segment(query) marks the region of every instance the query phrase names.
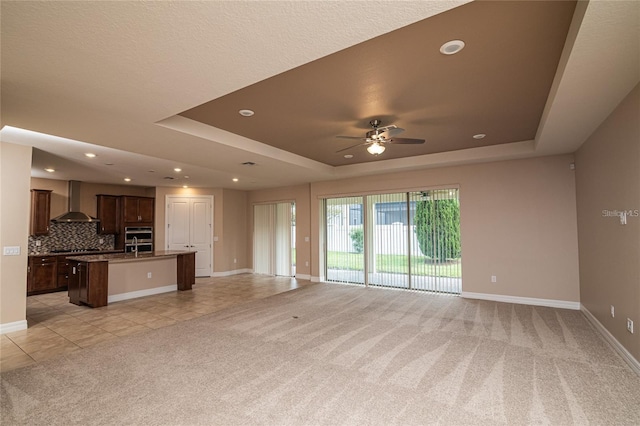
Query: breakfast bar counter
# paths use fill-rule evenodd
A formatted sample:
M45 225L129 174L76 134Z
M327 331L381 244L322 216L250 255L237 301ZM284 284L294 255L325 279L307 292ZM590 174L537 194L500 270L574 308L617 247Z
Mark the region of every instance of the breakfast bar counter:
M179 251L155 251L146 253L130 253L98 254L75 256L68 257L70 271L69 284L69 299L70 303L95 307L105 306L109 303L128 299L177 290L181 291L190 290L195 282L195 252Z

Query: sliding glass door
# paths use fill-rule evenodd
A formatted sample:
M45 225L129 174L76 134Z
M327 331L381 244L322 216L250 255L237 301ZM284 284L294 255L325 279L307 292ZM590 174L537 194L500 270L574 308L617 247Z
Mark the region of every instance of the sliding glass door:
M332 281L364 284L364 213L362 197L350 197L346 198L326 199L326 227L326 243L325 260L327 280Z
M367 226L368 244L367 254L368 264L368 285L409 288L410 253L409 224L409 213L406 193L393 194L370 195L366 197L368 216Z
M422 290L457 294L461 294L461 268L460 213L457 188L426 191L370 195L361 197L335 198L325 200L326 258L326 280L377 286Z

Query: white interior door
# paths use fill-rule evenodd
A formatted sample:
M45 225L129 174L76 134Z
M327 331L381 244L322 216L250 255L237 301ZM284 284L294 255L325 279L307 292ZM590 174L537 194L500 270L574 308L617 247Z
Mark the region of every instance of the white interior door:
M190 250L196 250L196 268L195 273L197 277L211 276L212 270L211 257L211 242L212 226L211 213L212 205L209 199L205 197L198 197L196 198L191 198L190 213Z
M213 261L211 241L213 229L213 196L202 196L188 197L167 195L166 232L166 246L168 250L196 251L195 274L199 277L211 276Z
M180 251L189 250L190 242L190 211L189 213L190 203L188 198L176 198L168 199L168 207L166 219L167 223L166 231L167 233L167 249Z

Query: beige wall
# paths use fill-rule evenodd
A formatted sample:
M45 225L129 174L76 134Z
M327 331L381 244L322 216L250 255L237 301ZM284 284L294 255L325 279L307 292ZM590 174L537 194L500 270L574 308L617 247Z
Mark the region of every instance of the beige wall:
M305 237L311 237L310 193L310 184L305 184L296 186L249 192L248 197L247 220L246 226L247 232L247 238L246 242L248 250L247 257L249 267L253 269L253 206L256 204L286 202L295 202L296 206L296 273L298 276L303 275L310 275L311 253L310 241L305 241ZM305 264L309 261L309 265Z
M247 246L246 242L247 230L247 192L243 191L223 189L223 231L218 242L216 244L216 248L220 243L224 249L218 252L220 258L217 264L221 266L221 271L230 271L248 268Z
M27 243L29 230L30 194L31 147L0 142L0 247L11 246L20 246L20 256L0 256L0 324L4 325L25 320L26 316Z
M318 261L321 251L319 245L319 198L373 192L389 192L424 189L449 185L460 186L462 247L463 255L463 292L469 292L579 302L579 292L576 211L574 171L570 170L573 155L558 156L442 168L357 178L311 184L311 276L318 277L322 275ZM497 275L497 283L491 283L491 275Z
M30 189L40 189L53 191L51 194L51 203L50 214L51 218L56 217L68 211L68 181L51 179L31 178Z
M640 89L638 85L576 153L577 195L579 238L581 302L599 321L636 359L640 359L640 217L629 217L626 225L621 225L619 218L602 216L602 210L639 210L640 205ZM626 331L626 318L633 319L636 330L634 335ZM615 319L610 316L610 305L615 306Z

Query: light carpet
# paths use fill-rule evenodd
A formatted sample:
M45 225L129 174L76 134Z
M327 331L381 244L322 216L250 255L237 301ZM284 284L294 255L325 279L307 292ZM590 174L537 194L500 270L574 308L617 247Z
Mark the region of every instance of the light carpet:
M579 311L491 302L403 291L325 284L318 284L241 305L200 318L73 353L29 367L1 373L1 424L58 425L128 424L147 425L344 425L501 424L509 425L550 424L640 425L640 379L611 349Z

